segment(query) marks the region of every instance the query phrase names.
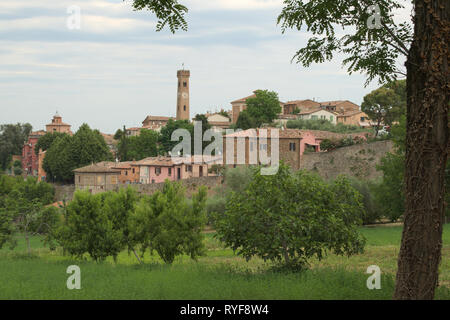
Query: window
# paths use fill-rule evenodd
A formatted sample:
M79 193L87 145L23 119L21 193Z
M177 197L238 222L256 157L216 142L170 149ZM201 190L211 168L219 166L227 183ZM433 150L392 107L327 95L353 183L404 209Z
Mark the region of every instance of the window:
M132 171L133 175L135 172L135 168L133 168Z
M267 144L260 144L259 148L260 147L259 149L262 150L267 150Z
M192 172L192 166L190 165L186 165L185 170L187 172Z
M295 151L296 149L296 144L295 142L291 142L290 144L289 142L289 151Z
M168 168L168 175L171 176L172 174L172 168Z
M183 87L187 87L187 82L183 82Z
M320 118L324 120L326 119L326 116L325 115L321 115Z
M160 167L156 167L155 170L156 175L160 175L161 173L161 168Z
M318 116L316 115L312 115L311 118L313 120L317 120L318 118Z
M360 120L362 122L366 121L365 120L365 117L361 117Z
M184 104L184 111L186 111L186 106Z
M125 171L125 176L128 176L128 171Z

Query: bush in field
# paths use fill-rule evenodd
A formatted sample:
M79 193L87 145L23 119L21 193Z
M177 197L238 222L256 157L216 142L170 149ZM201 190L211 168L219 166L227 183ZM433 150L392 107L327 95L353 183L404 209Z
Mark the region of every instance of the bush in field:
M77 191L74 195L74 199L67 207L64 222L58 231L56 235L57 240L64 250L74 257L81 258L87 252L93 260L98 261L105 260L109 255L116 259L117 255L124 249L123 233L122 229L123 225L117 225L117 221L123 220L119 218L115 221L111 215L115 212L120 211L120 208L114 207L123 205L113 200L117 195L112 193L93 195L86 191Z
M375 197L373 190L378 183L368 181L360 180L354 178L350 180L352 187L356 189L362 196L362 202L364 209L363 224L372 224L378 221L382 217L382 213Z
M8 242L11 248L15 248L17 235L18 234L22 235L27 242L28 254L31 250L29 238L39 233L45 235L44 241L47 241L48 234L55 224L57 213L43 207L53 202L54 194L54 189L51 185L44 182L39 182L34 178L29 178L25 180L20 177L14 177L0 176L0 248Z
M207 215L207 220L208 224L214 224L214 218L217 213L222 214L225 212L225 207L227 202L226 197L232 192L243 192L250 180L252 175L252 172L250 168L246 166L239 166L235 168L226 168L224 171L224 182L221 186L217 187L215 191L215 195L207 199L206 205Z
M327 184L319 177L305 171L291 172L289 168L282 163L276 175L262 176L258 168L253 169L250 184L241 192L232 192L228 199L225 214L217 214L215 221L215 226L218 238L240 255L244 256L247 260L254 256L258 256L265 260L270 260L290 269L301 269L306 265L308 260L314 256L321 259L328 249L339 255L345 254L349 255L362 252L365 241L357 231L357 226L361 224L363 209L361 202L361 195L352 187L347 179L340 177L331 184Z
M246 187L250 181L252 174L252 170L247 166L238 166L235 168L226 168L224 175L224 182L225 192L233 191L238 192L242 192Z
M221 194L217 194L209 198L208 196L208 198L206 202L207 222L209 224L213 224L214 220L214 216L217 214L222 214L225 212L227 200L226 202L226 197L225 196Z
M403 181L404 173L404 158L403 154L396 152L391 153L387 153L381 160L379 165L377 165L377 170L383 171L383 177L380 183L373 187L376 200L379 205L381 211L384 216L393 222L397 221L403 214L404 210L404 185Z
M191 203L188 202L185 196L183 187L178 183L166 181L164 186L162 192L157 192L150 196L144 196L138 203L135 211L130 218L130 238L135 246L140 246L142 256L148 248L152 255L155 250L163 261L169 264L173 262L176 256L186 254L195 259L199 256L204 254L203 236L201 232L205 224L206 217L205 212L206 192L206 188L201 187L198 193L193 196Z

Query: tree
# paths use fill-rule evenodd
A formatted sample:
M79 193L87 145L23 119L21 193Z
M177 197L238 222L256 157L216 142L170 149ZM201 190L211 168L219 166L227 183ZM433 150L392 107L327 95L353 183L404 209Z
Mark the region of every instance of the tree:
M232 192L228 199L225 213L217 215L214 220L218 238L248 260L254 256L258 256L265 260L270 260L290 269L303 269L311 257L315 256L320 260L329 249L337 254L344 254L349 255L362 252L365 241L357 231L357 226L361 224L362 213L361 195L349 185L349 181L341 177L328 186L321 178L305 171L291 172L288 166L281 164L277 174L266 176L260 175L260 168L254 168L252 177L250 182L243 192Z
M381 124L387 125L391 126L394 121L399 121L401 116L406 113L406 101L404 98L406 91L405 87L400 83L405 83L404 79L399 81L394 81L375 90L365 96L361 108L369 117L372 120L376 121L376 136L378 136L378 132ZM404 88L404 92L400 91Z
M83 124L73 136L67 135L57 136L47 151L43 163L43 169L47 172L47 176L50 181L69 183L73 182L74 174L72 170L85 166L102 161L112 161L113 157L103 137L98 130L91 130L87 124Z
M158 152L158 148L159 134L155 131L146 129L142 129L139 136L132 136L130 137L122 136L118 146L118 156L121 161L141 160L148 157L153 157L157 156Z
M111 215L113 211L110 206L104 206L103 201L105 198L110 200L109 195L98 194L94 196L87 191L76 191L74 197L67 207L67 212L63 223L56 233L56 239L66 252L73 256L80 258L87 252L94 261L103 261L110 255L116 260L117 256L124 247L122 230L114 225Z
M449 136L448 119L450 96L448 89L448 58L449 54L448 27L450 4L449 0L414 0L414 33L409 23L396 24L393 18L393 11L403 7L399 0L380 0L375 3L368 0L323 0L319 1L285 0L285 5L278 19L284 33L289 28L300 30L306 25L308 31L313 33L306 46L298 51L295 56L298 62L307 67L313 62L320 63L333 58L336 53L343 53L346 57L343 62L349 73L362 72L367 74L366 84L378 77L381 84L395 79L397 75L407 76L407 112L406 167L405 171L406 191L405 220L394 299L432 299L436 288L442 243L442 223L444 215L445 197L444 179L448 152L448 142ZM397 67L396 62L400 56L407 57L406 73ZM177 14L170 6L166 6L165 14ZM419 257L431 257L429 261ZM158 1L142 0L147 3ZM339 27L344 30L334 31Z
M185 31L187 30L187 22L185 21L184 14L189 11L184 5L179 4L177 0L133 0L133 8L136 10L142 10L146 9L156 14L158 21L157 26L156 24L157 31L161 31L167 24L171 32L173 33L177 30L181 29Z
M57 220L57 213L51 210L45 209L44 206L52 202L54 197L54 187L44 182L39 182L34 178L29 178L25 180L21 178L15 178L11 179L2 177L0 180L0 192L1 196L0 207L0 248L6 243L10 243L11 250L17 243L15 238L18 234L23 235L26 241L29 255L31 252L30 237L39 233L46 235L43 242L47 239L47 235L54 226Z
M165 126L161 129L160 133L160 137L159 141L161 145L160 153L167 154L172 151L175 146L180 142L171 140L172 134L175 130L180 129L187 129L191 136L191 154L193 154L194 146L193 140L194 138L194 126L187 120L175 120L170 119Z
M162 191L158 191L151 196L144 196L137 205L135 212L130 219L131 238L134 239L134 245L140 245L142 254L149 248L152 255L155 250L163 261L169 264L173 263L175 257L182 254L188 254L193 260L199 256L204 254L204 248L202 231L206 221L205 202L206 204L206 187L200 187L198 193L193 196L192 201L190 205L184 195L184 190L181 184L167 180Z
M253 119L253 124L258 127L265 123L269 124L273 122L281 111L281 108L277 92L272 91L264 90L255 90L255 97L249 98L246 101L247 108L245 111L248 113L249 117Z
M30 133L31 133L32 127L29 123L23 124L17 123L19 124L12 124L0 125L0 169L6 170L9 165L11 161L12 155L18 155L22 154L22 149L24 144L27 140Z
M43 136L41 136L35 146L35 153L38 154L40 150L45 151L49 149L52 144L57 138L62 137L67 134L66 133L54 132L49 132L51 133L47 133Z
M364 97L364 101L361 105L361 109L368 115L370 119L376 122L376 128L375 126L376 136L377 136L382 124L388 125L389 114L394 105L395 99L393 92L383 87L373 91Z
M441 256L445 190L444 185L445 168L448 154L448 116L450 97L448 89L448 58L449 54L448 37L450 2L446 0L414 0L414 33L409 23L395 24L392 11L402 7L399 0L384 0L373 3L367 0L332 0L316 1L286 0L284 8L278 19L284 31L288 28L302 29L304 25L314 36L309 39L306 46L298 51L296 55L297 61L307 67L312 63L333 59L334 53L343 53L346 57L343 62L348 66L348 73L363 72L367 74L367 83L378 77L381 84L395 79L397 75L405 75L405 71L397 69L396 62L399 57L407 57L406 67L407 83L407 122L405 188L406 201L405 208L405 217L394 298L399 299L433 299L438 277L438 268ZM337 26L343 28L344 32L334 32Z
M124 130L118 129L117 130L115 133L113 138L116 140L120 140L124 137L126 136L126 130L124 127Z
M222 109L221 109L219 113L221 115L225 117L226 117L231 120L229 113Z
M252 128L256 128L257 126L255 121L250 115L247 110L243 110L245 111L240 112L237 120L235 126L238 129L246 130Z
M202 128L202 137L201 135L202 145L201 154L203 154L203 150L212 142L208 141L203 141L203 137L206 131L211 129L212 127L207 118L204 114L197 114L194 118L193 120L196 121L201 122ZM191 154L195 154L195 149L194 147L194 152Z

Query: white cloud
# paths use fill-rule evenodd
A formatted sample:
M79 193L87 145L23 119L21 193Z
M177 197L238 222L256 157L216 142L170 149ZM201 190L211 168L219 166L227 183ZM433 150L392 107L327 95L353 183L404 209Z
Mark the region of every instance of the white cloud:
M268 9L282 8L283 0L206 0L182 0L181 3L185 4L188 8L192 8L194 10L245 10Z

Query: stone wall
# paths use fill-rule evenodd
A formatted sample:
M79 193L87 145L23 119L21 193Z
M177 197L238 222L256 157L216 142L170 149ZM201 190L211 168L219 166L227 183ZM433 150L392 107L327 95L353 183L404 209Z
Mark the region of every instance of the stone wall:
M180 180L186 189L186 195L189 197L198 190L199 186L206 186L208 190L208 194L214 193L215 187L221 184L223 177L211 176L209 177L202 177L192 178ZM55 195L56 201L71 200L75 191L75 185L55 185ZM131 184L131 186L136 189L136 191L142 194L150 195L159 190L162 190L164 183L156 183L152 184Z
M75 185L62 185L54 184L55 192L55 201L71 200L75 191Z
M179 180L182 183L186 190L186 195L189 197L197 191L200 186L205 186L208 190L208 195L214 192L215 187L221 184L223 177L211 176L209 177L198 177ZM152 184L140 184L130 185L133 187L140 193L143 194L150 195L159 190L162 190L164 183L156 183Z
M388 152L393 150L393 143L389 140L370 143L357 144L352 146L339 148L329 152L311 153L307 153L303 154L299 168L317 172L321 176L326 179L334 179L340 174L344 174L367 180L376 178L382 176L382 172L376 171L376 164L379 164L381 158Z

